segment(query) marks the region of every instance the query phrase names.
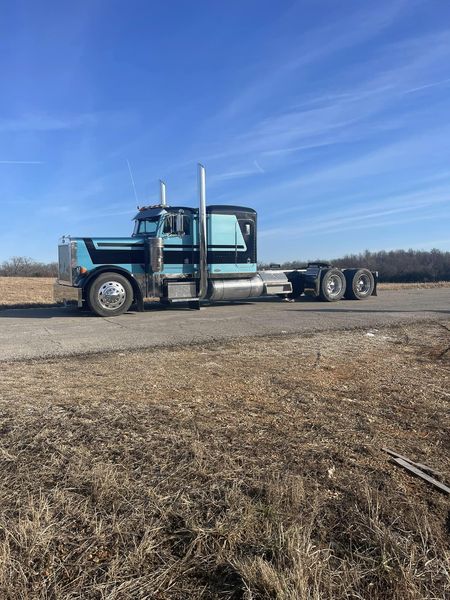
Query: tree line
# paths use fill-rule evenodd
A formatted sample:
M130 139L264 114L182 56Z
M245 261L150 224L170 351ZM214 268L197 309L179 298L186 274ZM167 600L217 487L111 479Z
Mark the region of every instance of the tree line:
M58 271L58 265L56 262L48 263L39 262L27 257L16 256L5 261L0 264L0 276L7 277L57 277Z
M446 252L435 249L429 251L411 250L399 250L372 252L368 251L358 254L351 254L332 260L319 259L307 261L295 261L285 262L280 265L283 269L305 268L308 262L326 262L338 267L365 267L379 272L380 281L387 282L417 282L450 281L450 252ZM27 257L19 257L15 256L0 264L0 276L7 277L57 277L58 267L56 262L47 263L39 262ZM261 264L260 268L269 268L270 264Z
M318 259L307 261L293 261L281 263L281 267L285 269L305 268L308 262L322 262L331 264L337 267L365 267L373 271L379 271L379 280L383 282L419 282L450 281L450 252L446 252L435 249L429 251L409 249L411 250L398 250L371 252L367 250L358 254L350 254L331 260ZM260 266L269 267L266 263Z

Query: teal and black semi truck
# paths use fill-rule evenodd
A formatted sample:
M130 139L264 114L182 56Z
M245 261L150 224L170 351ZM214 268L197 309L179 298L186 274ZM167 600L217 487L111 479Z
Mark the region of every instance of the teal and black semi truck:
M200 308L200 303L251 299L268 296L294 299L304 294L326 301L336 301L343 298L364 299L376 294L377 273L364 268L356 269L339 269L324 263L311 263L306 269L290 270L275 269L257 270L257 212L251 208L228 205L206 205L206 180L204 166L198 165L199 207L168 206L166 202L165 183L161 182L161 196L159 204L139 208L134 220L135 224L131 237L117 238L64 236L58 248L59 274L54 289L55 300L61 302L76 302L80 308L85 307L100 316L117 316L132 308L144 311L144 300L153 301L166 305L181 303L192 308Z

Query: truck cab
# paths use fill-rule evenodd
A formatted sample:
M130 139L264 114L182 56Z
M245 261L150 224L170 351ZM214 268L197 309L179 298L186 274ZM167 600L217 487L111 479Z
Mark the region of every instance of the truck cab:
M208 271L210 275L246 275L257 271L256 235L257 218L254 210L246 207L222 205L213 205L206 208L207 234L208 241L207 250ZM152 237L160 237L164 243L164 274L195 274L199 267L199 222L198 209L184 206L175 207L142 207L135 217L134 239L144 239Z
M134 227L130 238L65 238L59 246L59 278L55 288L55 297L62 300L75 300L79 306L86 306L101 316L113 315L129 303L124 299L131 294L136 307L142 309L144 299L152 299L168 304L187 302L193 307L198 305L201 275L201 230L199 209L186 206L170 206L159 204L139 208L134 218ZM206 236L206 275L208 288L219 289L221 280L226 280L222 287L231 288L229 283L239 281L238 287L242 290L246 288L244 280L250 280L257 274L257 212L249 207L226 205L210 205L205 208ZM100 288L93 282L102 280ZM223 300L230 295L221 293Z

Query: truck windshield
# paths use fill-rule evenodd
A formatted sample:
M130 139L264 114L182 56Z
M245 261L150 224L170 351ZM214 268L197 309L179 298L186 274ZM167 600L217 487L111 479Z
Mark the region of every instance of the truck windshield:
M157 230L159 219L157 216L156 218L146 219L136 221L134 232L134 234L155 234Z

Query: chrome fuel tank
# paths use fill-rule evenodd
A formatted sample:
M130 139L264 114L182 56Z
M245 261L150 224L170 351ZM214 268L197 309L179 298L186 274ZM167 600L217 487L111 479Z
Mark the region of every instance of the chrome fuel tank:
M235 300L258 297L264 294L264 285L262 279L257 275L249 279L214 279L209 281L209 285L207 298L213 301L231 300Z
M254 298L267 295L288 294L292 292L292 286L285 274L281 271L261 271L251 278L245 279L214 279L209 281L208 293L207 298L213 301L234 300Z

